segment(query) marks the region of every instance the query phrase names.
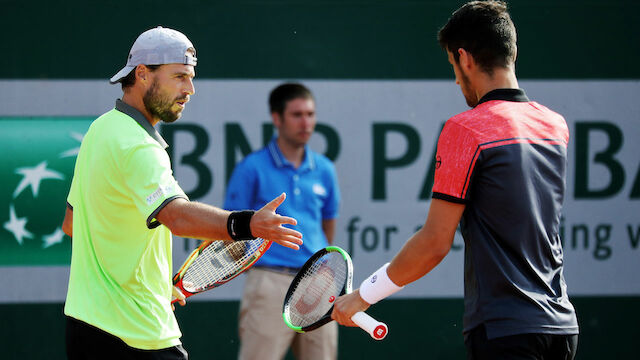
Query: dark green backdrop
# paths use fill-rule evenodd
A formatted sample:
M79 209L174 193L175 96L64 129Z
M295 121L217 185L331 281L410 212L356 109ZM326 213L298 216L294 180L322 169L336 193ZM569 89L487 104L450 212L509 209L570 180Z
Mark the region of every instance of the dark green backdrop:
M385 340L377 342L359 328L340 328L339 343L340 359L424 359L437 360L464 359L465 355L461 332L461 314L463 305L461 299L424 299L420 300L386 300L371 308L370 314L388 323L391 331ZM579 341L578 359L638 359L636 342L638 337L637 325L640 321L639 301L638 297L620 297L598 298L573 298L577 310L582 332ZM0 316L3 324L0 328L0 338L3 343L2 359L41 359L52 360L64 358L64 323L61 304L25 305L0 305ZM192 302L185 307L175 310L183 332L183 342L193 360L208 359L235 359L238 346L236 319L238 307L238 302Z
M107 79L124 65L128 50L139 33L157 25L172 27L185 32L197 48L199 61L197 70L199 78L337 78L414 79L451 78L449 66L436 41L436 32L461 2L448 0L318 0L314 1L276 0L91 1L69 0L63 2L0 0L2 19L0 29L3 39L0 43L0 78L96 78ZM509 2L518 29L519 43L518 75L522 78L639 78L640 30L638 13L640 3L635 0L520 0Z
M68 0L64 2L0 0L2 19L0 23L0 79L107 79L123 66L129 48L139 33L157 25L177 28L189 36L198 50L197 78L234 79L402 79L453 79L445 56L436 43L436 31L461 2L446 0L437 1L321 0L316 1L260 0L211 1L207 0L161 1L93 1ZM509 2L519 37L518 77L524 79L640 79L640 23L639 18L640 2L633 0L523 0ZM341 358L396 359L463 359L464 353L461 332L462 299L424 299L420 300L388 300L372 308L371 313L390 324L390 334L385 341L376 343L360 330L341 328L339 349ZM574 297L581 325L578 359L638 358L637 346L640 297ZM62 304L0 304L2 359L63 359L64 347ZM185 336L183 340L193 359L234 359L237 346L237 302L193 302L176 312Z

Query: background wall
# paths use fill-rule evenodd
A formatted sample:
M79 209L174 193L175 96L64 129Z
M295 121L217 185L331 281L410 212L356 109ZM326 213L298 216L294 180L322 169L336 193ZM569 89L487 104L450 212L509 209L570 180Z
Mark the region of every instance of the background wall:
M232 79L297 78L419 79L452 78L449 66L436 41L436 33L462 1L434 0L328 0L306 1L284 0L232 0L224 1L186 0L179 3L153 0L99 2L75 0L53 3L40 0L24 2L1 0L4 17L0 27L6 39L0 45L0 52L4 55L0 78L79 79L107 79L115 73L116 65L124 64L128 50L138 34L158 25L176 28L187 33L199 52L198 78ZM638 78L640 71L636 65L640 45L637 41L640 31L637 20L638 3L632 0L590 1L558 0L518 0L509 2L519 39L518 75L522 78L548 79Z
M48 359L64 358L63 306L70 253L69 240L58 233L77 146L91 120L111 107L120 90L105 81L124 64L128 50L139 33L158 24L186 32L198 49L197 92L180 122L160 129L169 142L177 178L193 199L220 205L225 182L233 165L245 151L258 148L268 135L267 91L282 80L303 80L317 95L319 120L326 130L314 138L312 146L336 159L344 200L338 230L338 244L353 253L357 282L396 252L413 228L423 222L428 207L429 169L439 127L448 117L466 109L445 56L435 40L436 32L459 3L446 1L185 1L180 3L156 1L90 3L74 0L55 5L40 0L22 3L0 0L4 15L0 30L6 39L0 43L0 176L0 267L4 274L0 282L0 342L11 358ZM566 116L572 135L564 230L567 283L582 326L578 359L594 359L613 356L638 357L632 345L639 332L633 324L639 320L640 283L634 278L638 270L640 171L638 135L640 72L635 64L640 56L638 3L630 1L562 1L510 1L519 37L518 77L530 96ZM340 328L340 358L464 358L461 330L462 298L461 239L439 270L369 311L392 329L385 342L375 343L358 329ZM176 312L184 334L183 340L193 359L234 357L237 349L237 303L243 279L194 300ZM43 164L51 172L38 185L21 185L25 171ZM178 265L196 242L177 238L173 254ZM14 230L21 220L27 233ZM211 352L212 336L217 346Z

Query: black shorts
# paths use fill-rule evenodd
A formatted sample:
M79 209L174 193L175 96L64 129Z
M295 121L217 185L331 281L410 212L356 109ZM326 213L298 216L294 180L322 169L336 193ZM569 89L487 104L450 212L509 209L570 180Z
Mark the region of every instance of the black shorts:
M527 360L570 360L574 359L577 347L578 339L578 335L560 335L536 333L521 334L495 338L490 340L487 339L486 331L484 325L480 325L465 334L465 343L467 350L467 359L472 360L482 360L487 359L496 360L500 359Z
M143 350L130 347L123 341L119 338L91 325L73 318L67 316L66 327L66 352L69 360L111 360L115 359L122 360L187 360L188 356L187 353L181 345L158 350Z

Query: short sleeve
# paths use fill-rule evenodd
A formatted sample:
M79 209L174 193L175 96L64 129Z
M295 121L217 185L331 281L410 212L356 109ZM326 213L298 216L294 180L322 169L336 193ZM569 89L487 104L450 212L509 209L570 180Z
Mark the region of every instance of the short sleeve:
M156 144L143 143L130 150L125 158L122 169L125 182L135 205L146 220L147 227L151 229L161 225L155 217L166 204L177 198L188 198L178 184L173 175L170 164L170 160L166 151Z
M79 190L78 186L79 187L77 179L76 181L76 176L73 176L69 192L67 198L67 203L70 207L71 209L78 204ZM78 162L77 160L75 166L74 174L77 174Z
M433 198L445 200L458 203L465 203L468 198L468 191L472 173L480 150L477 141L470 130L450 119L445 125L440 135L438 142L436 156L436 166L433 190Z

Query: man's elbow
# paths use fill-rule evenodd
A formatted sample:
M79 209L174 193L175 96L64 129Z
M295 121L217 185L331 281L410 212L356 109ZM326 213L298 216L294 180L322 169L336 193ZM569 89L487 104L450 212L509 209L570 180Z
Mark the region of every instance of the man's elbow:
M433 250L434 254L434 258L435 256L440 261L446 257L446 256L449 252L451 248L451 245L449 245L443 244L439 246L435 246Z
M177 219L172 219L166 223L163 223L171 232L174 236L183 237L183 238L190 237L189 231L189 227L186 223L186 222L179 218L175 218Z
M424 260L426 263L438 265L447 255L450 251L452 246L452 241L448 241L448 238L444 237L436 237L431 238L424 243L424 247L420 250L425 255Z
M164 208L160 210L156 217L158 221L169 229L173 235L183 237L188 237L189 225L185 219L185 206L189 203L182 198L178 198L169 202Z
M73 213L72 208L68 204L67 207L65 211L65 215L63 220L62 229L64 233L70 237L72 237L73 227Z
M72 225L67 222L64 222L62 226L62 229L63 231L67 236L72 237Z

